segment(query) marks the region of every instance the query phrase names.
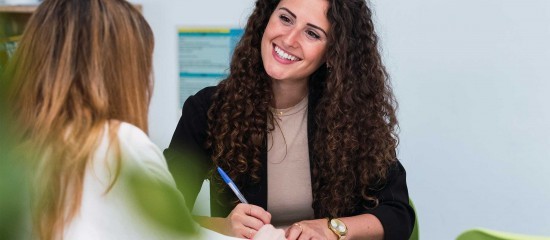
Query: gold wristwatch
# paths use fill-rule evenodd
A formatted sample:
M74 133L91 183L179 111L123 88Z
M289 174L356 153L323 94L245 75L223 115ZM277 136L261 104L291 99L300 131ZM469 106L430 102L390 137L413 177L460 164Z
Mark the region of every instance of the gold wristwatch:
M340 220L336 218L334 218L328 220L328 228L337 236L338 240L344 240L348 231L347 226Z

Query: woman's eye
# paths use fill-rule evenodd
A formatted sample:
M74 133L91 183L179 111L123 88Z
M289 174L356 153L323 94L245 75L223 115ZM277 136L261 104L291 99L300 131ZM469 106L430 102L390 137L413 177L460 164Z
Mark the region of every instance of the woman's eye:
M320 35L313 31L309 30L306 32L309 37L315 39L319 39L320 37Z
M282 22L287 23L291 23L291 19L284 15L280 15L279 17Z

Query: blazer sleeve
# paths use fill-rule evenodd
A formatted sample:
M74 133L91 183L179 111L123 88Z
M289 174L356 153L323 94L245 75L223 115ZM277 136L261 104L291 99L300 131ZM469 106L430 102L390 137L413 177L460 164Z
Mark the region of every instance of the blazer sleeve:
M188 208L192 210L197 196L212 164L208 150L204 146L207 135L207 112L212 102L211 98L215 91L215 87L208 87L191 96L186 100L182 109L182 115L176 128L169 146L164 152L168 165L170 171L175 179L177 187L184 195Z
M384 229L384 235L386 240L402 240L409 239L413 229L415 221L415 212L409 204L409 200L408 191L406 183L406 172L401 163L398 161L390 167L386 185L381 188L378 193L379 201L379 205L375 208L361 210L360 213L369 213L375 215L380 221Z

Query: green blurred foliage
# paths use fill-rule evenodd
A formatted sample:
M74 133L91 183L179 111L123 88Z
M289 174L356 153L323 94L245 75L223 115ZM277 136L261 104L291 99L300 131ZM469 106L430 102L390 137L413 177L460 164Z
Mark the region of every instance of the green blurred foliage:
M28 219L29 207L27 195L28 191L27 186L24 163L21 156L14 151L14 144L12 131L15 126L13 122L11 121L7 112L8 103L6 98L7 96L6 88L7 80L0 70L0 239L22 239L24 234L27 229L25 224Z
M180 234L184 236L198 235L198 228L185 204L183 197L179 191L173 186L148 176L139 171L130 171L122 176L127 183L138 208L143 213L145 217L152 221L152 223L169 231Z
M24 176L24 172L22 166L12 162L18 158L9 153L8 154L3 146L0 167L0 239L22 239L24 233L27 229L25 226L25 217L29 212L29 207L26 194L26 184ZM2 140L0 144L4 146L6 137L2 132Z

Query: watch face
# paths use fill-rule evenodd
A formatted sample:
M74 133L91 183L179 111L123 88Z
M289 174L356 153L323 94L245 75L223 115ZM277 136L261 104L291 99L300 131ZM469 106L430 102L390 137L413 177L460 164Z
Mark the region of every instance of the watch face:
M330 222L332 228L338 232L342 235L346 233L347 231L346 225L341 221L338 219L332 219Z

